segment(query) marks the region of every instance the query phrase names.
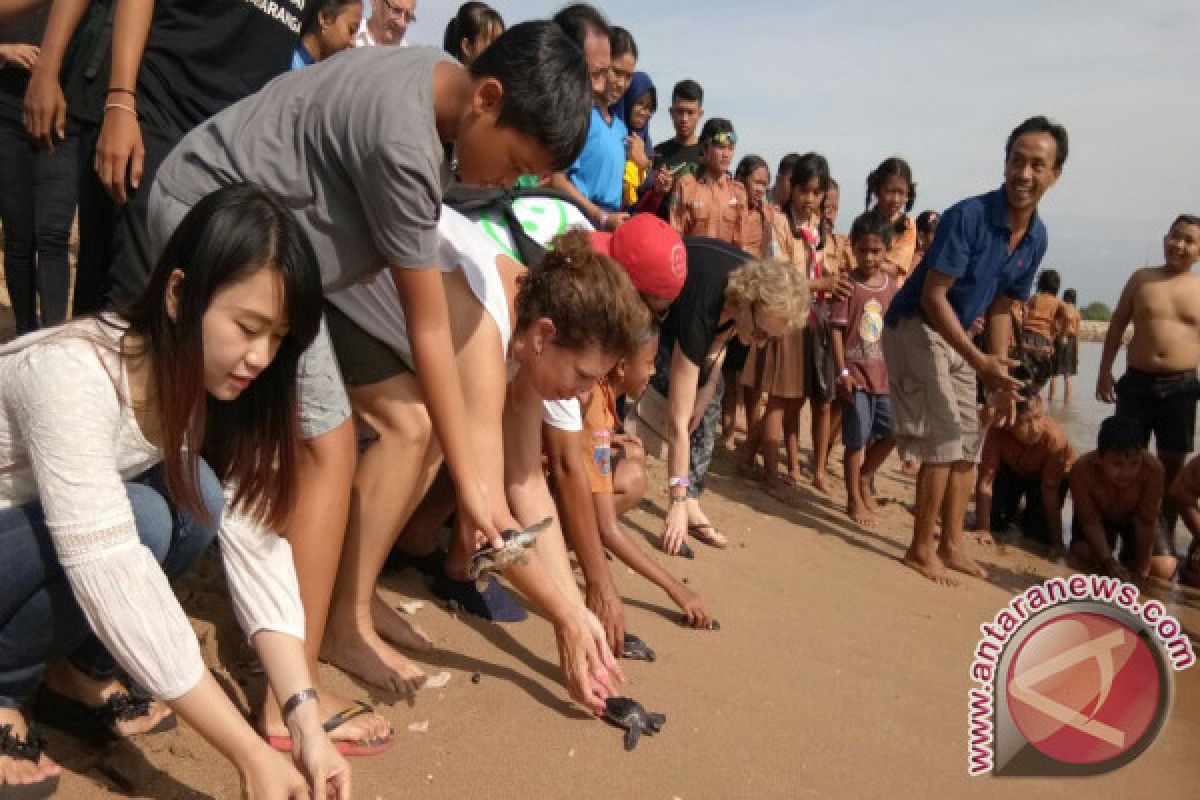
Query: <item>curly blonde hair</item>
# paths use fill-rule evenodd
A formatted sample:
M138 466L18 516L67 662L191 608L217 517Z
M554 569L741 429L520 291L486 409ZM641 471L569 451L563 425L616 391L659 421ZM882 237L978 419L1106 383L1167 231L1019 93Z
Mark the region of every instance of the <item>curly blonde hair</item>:
M627 274L615 261L594 251L587 232L575 230L556 236L540 265L519 279L519 289L515 301L518 330L524 330L541 316L550 319L556 328L556 345L577 351L593 344L606 354L622 357L636 350L651 320L650 314Z
M792 264L778 259L748 261L730 274L725 294L726 303L739 310L752 306L760 315L786 318L793 329L804 326L809 304L808 282L802 271Z

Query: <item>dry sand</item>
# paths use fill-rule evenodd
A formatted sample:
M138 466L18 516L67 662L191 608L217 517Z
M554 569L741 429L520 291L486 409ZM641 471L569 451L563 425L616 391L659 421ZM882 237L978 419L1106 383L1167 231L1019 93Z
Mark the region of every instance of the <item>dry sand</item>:
M720 632L681 629L669 599L618 563L613 569L626 604L626 624L659 652L656 664L625 662L628 694L669 717L664 731L626 754L619 732L572 706L559 684L553 632L540 618L502 627L439 609L425 585L412 573L384 578L388 600L423 599L416 620L434 636L438 650L417 660L452 677L444 688L422 690L412 705L368 690L326 666L321 678L346 696L371 700L395 724L398 741L386 755L353 761L355 797L377 798L795 798L1061 797L1064 791L1086 791L1096 798L1192 798L1200 781L1200 669L1177 674L1174 708L1164 733L1147 753L1115 774L1082 782L968 778L966 736L968 670L980 626L1025 587L1066 570L1022 549L972 546L992 575L987 582L967 578L959 589L940 589L899 564L912 523L903 503L888 503L880 529L866 532L848 523L838 479L833 500L800 490L799 509L773 499L740 476L729 456L719 455L704 502L711 518L733 541L727 552L696 545L697 560L670 559L670 568L704 594L722 623ZM66 766L60 797L234 798L239 789L233 769L190 729L180 730L97 752L50 731L50 753ZM180 589L215 674L246 710L263 690L263 680L233 622L219 568L211 557ZM650 539L660 530L664 499L660 491L627 517L631 530ZM1196 596L1167 593L1161 596L1195 642L1200 636L1200 601ZM883 495L910 500L913 487L892 461L879 481ZM654 462L650 486L665 485L663 470ZM12 325L1 309L0 336Z
M888 504L882 530L868 533L851 526L832 502L805 493L802 510L773 500L737 476L728 457L718 459L706 501L711 517L733 540L728 552L696 545L697 560L672 559L671 567L709 600L721 622L720 632L696 632L678 627L670 601L621 565L614 565L629 627L659 651L656 664L625 662L627 693L669 717L664 731L626 754L618 731L571 707L559 683L551 628L537 617L505 627L451 614L439 607L413 573L385 578L389 599L420 598L427 604L415 617L434 637L439 650L422 663L453 676L446 688L421 691L412 706L366 690L330 668L322 676L345 694L375 701L398 730L398 742L385 756L353 761L357 798L613 798L1000 797L1056 798L1077 784L1064 781L973 779L966 775L966 716L969 664L979 630L1017 591L1064 570L1018 548L976 547L975 552L993 574L989 582L966 579L961 589L940 589L898 564L912 518L900 503ZM51 752L71 769L64 782L65 797L105 797L115 790L158 798L236 797L237 785L232 769L191 731L183 729L104 753L84 752L60 735L51 738ZM1200 670L1179 673L1174 710L1166 729L1148 753L1115 774L1086 781L1093 797L1192 797L1200 775ZM182 590L211 662L224 683L239 697L260 695L263 683L230 618L218 570L212 562ZM632 531L656 535L662 510L661 496L628 516ZM1200 617L1196 597L1174 597L1169 605L1196 640ZM910 497L911 484L890 465L880 487L886 495ZM665 483L657 467L650 485ZM407 728L428 722L424 734Z

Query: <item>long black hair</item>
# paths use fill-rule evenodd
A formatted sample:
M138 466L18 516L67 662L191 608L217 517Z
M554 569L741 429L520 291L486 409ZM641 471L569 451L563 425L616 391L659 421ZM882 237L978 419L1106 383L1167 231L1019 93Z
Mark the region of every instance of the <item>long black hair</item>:
M817 153L809 152L796 159L791 172L791 191L784 203L783 210L787 213L789 221L793 218L792 211L792 196L796 187L805 185L814 179L818 179L818 185L823 193L820 208L823 216L825 204L825 196L832 184L832 178L828 162L824 156ZM818 249L823 249L826 243L826 238L823 225L818 226L819 234L819 240Z
M456 14L447 24L444 36L443 49L458 60L465 63L465 55L462 48L463 39L474 42L483 34L492 33L494 38L504 31L505 25L500 13L486 3L473 0L461 5Z
M203 454L222 481L236 485L235 504L275 527L282 524L295 493L295 449L298 431L297 367L301 355L316 337L324 298L316 258L306 235L284 204L269 192L249 184L234 184L207 195L187 213L168 241L143 294L119 313L140 346L130 352L127 336L123 341L124 356L148 358L152 372L151 394L159 420L167 489L174 503L199 519L207 517L197 482L198 459ZM218 402L205 391L202 321L217 292L265 268L275 270L282 283L288 331L271 362L234 401ZM173 316L166 300L174 271L182 273Z
M868 175L866 183L866 201L865 208L871 208L871 200L873 195L877 200L884 181L891 177L898 177L906 182L908 189L908 197L904 209L905 213L895 222L896 234L903 234L907 229L910 223L907 214L911 212L915 204L917 186L913 179L911 167L902 157L889 157L882 162Z

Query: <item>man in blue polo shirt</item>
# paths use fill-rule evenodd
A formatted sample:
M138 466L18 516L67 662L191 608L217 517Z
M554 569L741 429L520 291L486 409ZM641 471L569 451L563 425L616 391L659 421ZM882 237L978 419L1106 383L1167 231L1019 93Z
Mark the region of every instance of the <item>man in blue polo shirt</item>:
M1065 128L1041 116L1027 119L1007 138L1003 188L958 202L944 214L928 252L892 302L885 318L884 350L889 372L896 438L901 455L922 462L917 480L914 538L902 562L939 584L956 585L948 569L984 578L987 574L962 548L965 511L985 432L976 400L976 376L985 385L998 424L1004 424L1015 415L1016 393L1023 385L1009 374L1016 362L1007 357L1012 334L1010 310L1030 297L1034 279L1048 245L1047 232L1037 213L1037 203L1059 177L1069 149ZM987 319L987 354L974 347L968 331L981 315ZM942 523L941 541L935 542L934 526L940 512Z
M630 216L620 210L628 131L623 121L609 111L608 91L612 69L612 32L603 16L591 5L576 3L561 11L553 18L584 53L592 79L594 101L586 143L579 157L566 172L553 173L548 185L564 194L580 208L598 230L612 232Z

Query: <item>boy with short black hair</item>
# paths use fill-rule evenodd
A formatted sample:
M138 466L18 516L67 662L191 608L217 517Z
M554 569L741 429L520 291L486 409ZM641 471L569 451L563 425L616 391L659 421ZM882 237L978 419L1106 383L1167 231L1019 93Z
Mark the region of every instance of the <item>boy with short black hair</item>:
M699 83L690 79L678 81L673 90L669 112L675 132L675 136L655 146L652 159L653 178L651 184L639 204L639 209L666 217L665 199L669 196L682 176L695 172L702 156L698 133L703 115L703 90Z
M730 171L737 141L737 135L730 120L712 117L705 124L700 137L701 159L697 171L678 180L668 202L668 221L683 237L700 236L720 239L741 248L745 239L745 228L749 207L745 187L731 177Z
M882 350L883 317L897 289L895 279L882 269L894 234L894 225L886 215L874 210L861 214L853 223L850 234L856 265L850 273L851 291L844 299L834 301L831 308L832 339L839 394L847 406L842 418L845 449L844 474L847 493L847 515L859 525L875 525L878 508L872 489L873 476L894 448L887 367Z
M1098 436L1097 449L1081 457L1070 472L1070 489L1074 507L1071 553L1087 567L1126 581L1133 575L1170 580L1175 571L1176 562L1159 519L1164 490L1164 470L1159 460L1145 450L1143 433L1137 421L1128 417L1114 416L1103 421Z
M568 166L584 146L593 94L582 53L554 23L533 20L507 29L467 69L437 48L359 47L317 66L288 73L193 129L166 158L150 191L148 217L152 250L159 250L186 211L214 190L238 182L254 183L278 196L291 210L314 250L326 294L389 271L411 336L413 369L457 495L461 546L469 553L476 549L475 530L497 545L500 530L516 526L503 498L486 492L483 463L461 423L467 407L457 369L439 253L438 224L443 193L450 181L445 145L454 145L461 182L477 186L508 186L521 174L541 174ZM298 390L301 435L297 497L286 534L294 554L306 620L306 650L313 664L324 640L329 602L342 553L356 460L354 429L345 387L337 367L330 334L349 342L371 337L348 317L331 316L339 329L322 329L302 360ZM379 657L396 664L403 657L379 643L371 620L362 620L362 630L338 632L362 645L358 654L337 653L336 662ZM395 355L383 347L365 367L390 370Z
M1116 413L1139 420L1146 447L1153 433L1159 457L1166 471L1166 485L1171 485L1188 454L1194 450L1197 400L1200 396L1200 314L1200 275L1191 270L1200 258L1200 216L1179 215L1164 237L1164 265L1138 269L1127 282L1107 330L1095 392L1103 402L1116 402ZM1126 329L1131 322L1135 331L1127 349L1126 374L1114 385L1111 368ZM1173 503L1167 503L1167 529L1173 533L1175 516Z
M985 540L993 533L1005 533L1016 518L1023 500L1025 504L1020 526L1024 534L1048 545L1053 557L1064 553L1062 509L1067 489L1067 474L1077 457L1060 425L1045 415L1040 397L1034 394L1018 405L1017 419L1010 426L993 426L987 432L976 484L976 525L979 538Z

